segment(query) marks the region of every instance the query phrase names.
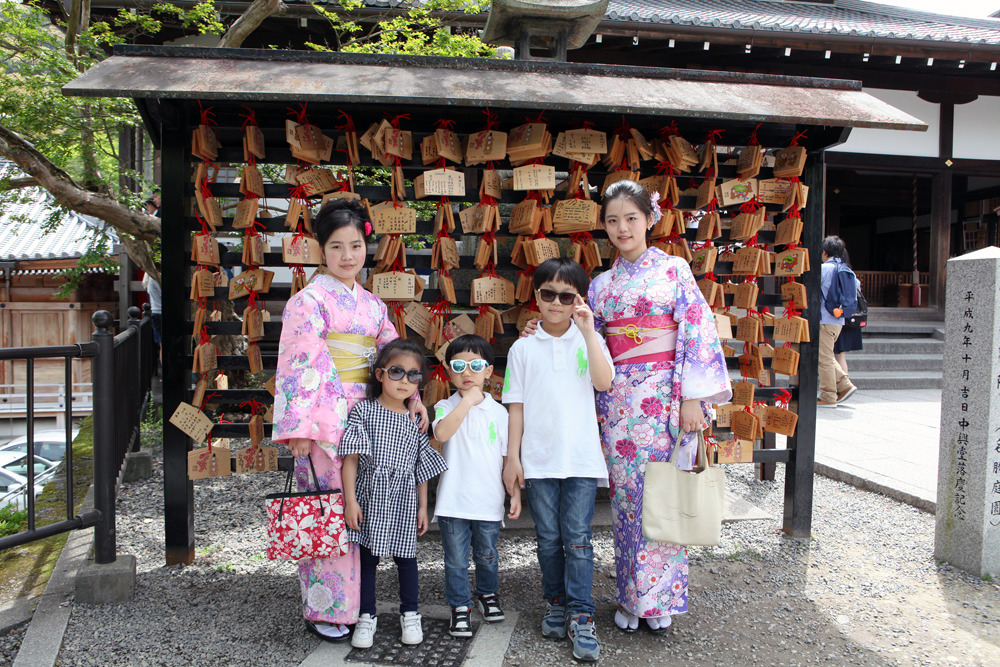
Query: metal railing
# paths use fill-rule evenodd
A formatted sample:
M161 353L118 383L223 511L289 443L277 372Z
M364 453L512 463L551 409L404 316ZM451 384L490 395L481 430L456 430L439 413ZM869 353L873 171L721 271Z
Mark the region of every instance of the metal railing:
M0 349L0 360L24 360L26 364L27 470L26 498L28 530L0 539L1 550L79 528L95 527L95 561L102 564L114 562L116 554L115 502L119 478L129 451L138 449L141 418L156 365L152 333L152 323L147 304L145 316L140 320L139 308L130 307L127 328L116 336L113 332L114 318L106 311L97 311L92 318L95 328L92 341L75 345ZM65 459L66 519L40 527L35 526L34 421L34 360L64 358L68 399L65 404L66 452ZM76 514L73 493L72 420L72 359L92 358L93 398L94 510Z

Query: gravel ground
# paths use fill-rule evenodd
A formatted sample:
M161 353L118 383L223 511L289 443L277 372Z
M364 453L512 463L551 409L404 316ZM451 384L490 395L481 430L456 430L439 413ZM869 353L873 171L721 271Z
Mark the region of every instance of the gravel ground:
M729 488L776 517L773 521L750 521L725 525L720 547L691 549L690 614L677 618L668 636L624 635L613 628L614 592L612 538L606 530L595 535L595 596L605 664L778 665L1000 665L1000 587L934 563L933 554L934 517L886 498L816 477L812 541L786 540L780 533L783 493L782 466L774 482L755 482L751 465L727 466ZM162 467L156 454L152 479L122 487L118 523L119 552L137 556L139 572L135 599L128 604L98 607L75 604L58 665L297 665L319 642L304 631L298 608L298 589L295 564L265 560L263 494L279 489L284 477L279 473L225 477L195 482L197 558L192 565L163 567L162 510ZM506 607L522 612L504 663L512 666L572 663L569 643L543 640L538 629L543 606L533 540L529 535L504 533L501 537L501 595ZM442 553L435 534L422 539L419 547L421 600L429 604L443 604ZM379 600L396 600L391 571L379 578ZM0 658L8 659L10 637L0 640Z

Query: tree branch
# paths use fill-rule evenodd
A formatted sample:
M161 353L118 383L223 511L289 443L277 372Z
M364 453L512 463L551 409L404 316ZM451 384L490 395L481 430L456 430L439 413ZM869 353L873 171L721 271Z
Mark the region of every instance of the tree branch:
M225 48L239 48L245 39L268 17L276 13L284 13L287 9L286 5L280 0L254 0L253 4L242 14L223 36L218 46Z
M25 177L21 178L11 178L5 190L13 190L18 189L39 186L38 182L33 178L29 177Z
M153 242L159 235L161 227L159 219L142 211L133 210L107 195L88 191L76 183L69 174L58 167L15 132L0 124L0 154L14 162L29 177L33 178L38 186L45 188L59 203L74 211L101 219L119 231L143 241Z

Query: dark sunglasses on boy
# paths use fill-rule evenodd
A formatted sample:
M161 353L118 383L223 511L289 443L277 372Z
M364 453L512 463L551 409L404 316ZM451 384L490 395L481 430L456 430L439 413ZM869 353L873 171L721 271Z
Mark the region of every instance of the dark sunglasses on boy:
M449 362L450 369L456 373L460 373L464 372L467 366L475 373L479 373L485 370L488 365L484 359L474 359L467 362L464 360L454 359Z
M543 288L538 290L539 296L541 300L548 303L554 301L557 296L560 303L567 306L573 304L577 298L578 294L574 292L556 292L552 290Z
M414 369L406 372L402 367L395 365L383 370L391 381L398 381L402 380L404 376L413 384L418 384L422 381L423 375L422 371L418 369Z

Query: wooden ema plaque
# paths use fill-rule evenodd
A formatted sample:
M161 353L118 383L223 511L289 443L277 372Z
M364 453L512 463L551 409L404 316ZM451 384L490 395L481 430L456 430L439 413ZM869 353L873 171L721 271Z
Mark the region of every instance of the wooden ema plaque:
M719 442L717 452L717 463L749 463L753 461L753 441L738 439L740 438L735 438Z
M515 285L510 281L500 277L482 277L472 280L472 296L471 305L502 303L503 304L514 304Z
M297 235L289 237L282 238L282 258L285 263L290 264L318 265L323 263L322 251L317 240L310 236Z
M513 189L519 191L542 190L552 190L556 187L555 172L555 167L544 165L528 165L513 169Z
M764 430L784 435L789 437L794 436L798 418L797 414L789 410L776 406L768 406L767 419L764 426Z
M180 402L174 413L168 421L197 442L205 442L211 430L213 425L210 419L196 407L188 403Z
M416 234L417 211L404 205L397 207L390 201L386 201L371 207L373 232L377 234Z
M258 445L253 445L250 447L235 451L235 457L234 455L236 466L235 472L239 474L273 471L278 470L278 449L274 447L262 447Z
M469 135L465 156L465 165L472 166L488 162L504 160L507 150L507 133L493 130L486 130Z
M219 476L231 475L231 453L229 447L213 446L211 451L206 447L193 450L187 453L187 470L189 479L193 480Z
M416 298L416 278L414 274L399 271L375 274L373 281L373 293L384 300L401 301L409 301Z
M463 197L465 193L465 173L445 167L444 169L434 169L426 171L414 178L414 189L416 198L420 199L429 196Z

